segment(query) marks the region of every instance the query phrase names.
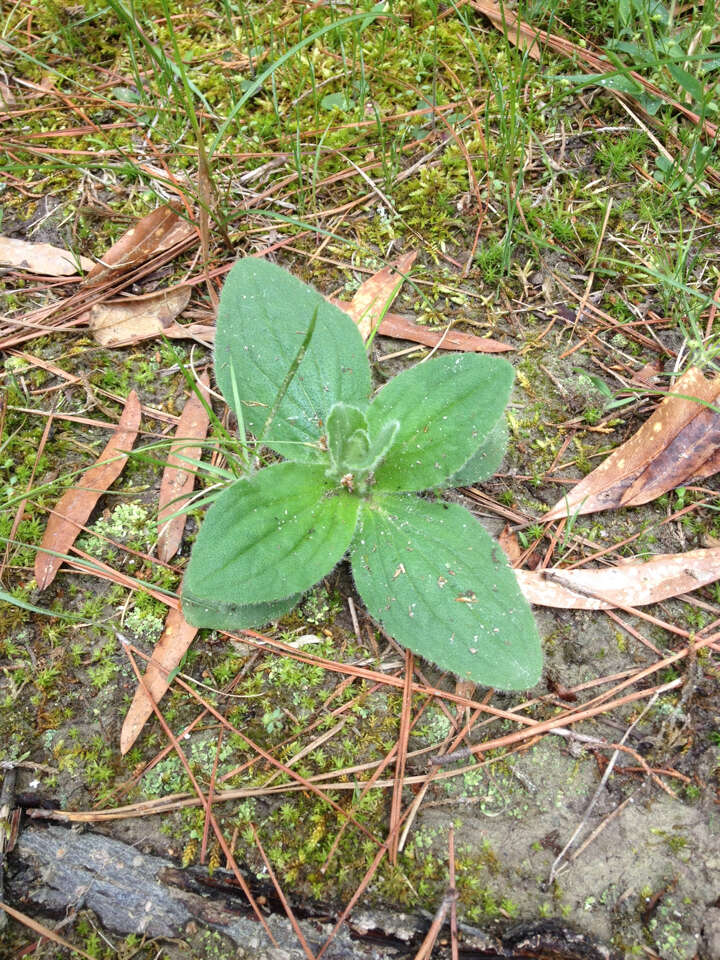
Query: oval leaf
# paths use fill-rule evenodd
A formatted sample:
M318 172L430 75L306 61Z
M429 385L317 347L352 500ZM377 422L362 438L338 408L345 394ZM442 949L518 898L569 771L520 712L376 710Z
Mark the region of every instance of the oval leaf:
M356 585L370 613L398 642L459 677L502 689L526 689L538 682L543 664L540 643L531 610L501 549L464 507L392 494L362 507L358 531L352 548L351 559Z
M282 463L264 469L251 478L237 480L211 504L196 540L183 585L183 609L190 622L196 625L202 615L206 626L224 626L226 621L210 622L213 610L218 610L218 618L227 616L227 602L240 607L283 600L310 588L340 560L350 544L356 524L359 500L326 480L324 466Z
M375 475L378 489L397 491L420 491L428 488L452 485L452 477L477 452L499 419L508 401L514 375L513 367L504 359L470 354L436 358L418 365L398 375L381 389L368 408L367 417L371 430L378 431L387 420L396 419L401 423L393 444Z
M230 272L221 292L215 342L215 372L218 385L230 407L241 415L246 428L266 445L283 455L307 462L319 459L321 452L317 442L325 432L324 425L331 407L338 401L365 404L370 394L370 371L362 339L354 323L345 313L326 301L319 293L279 267L257 258L248 258L237 262ZM316 310L315 330L265 436L263 431L281 388L292 368Z
M501 416L499 420L489 433L485 441L465 465L451 479L451 486L469 486L484 481L496 473L501 464L506 452L508 443L508 430L505 418Z

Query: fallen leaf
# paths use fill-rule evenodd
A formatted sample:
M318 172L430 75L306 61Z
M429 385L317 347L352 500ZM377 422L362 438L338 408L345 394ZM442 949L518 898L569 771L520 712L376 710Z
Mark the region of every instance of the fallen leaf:
M158 335L172 336L173 328L184 329L174 322L176 317L181 314L190 300L191 290L190 286L183 286L167 291L156 292L146 296L125 298L118 301L96 304L90 309L88 321L96 341L102 346L107 347L127 346Z
M166 619L163 633L157 643L143 679L155 703L159 702L169 687L168 677L181 661L197 633L197 628L190 626L184 619L179 609L171 608ZM120 750L123 755L131 748L153 711L153 706L143 686L139 684L122 726L120 741Z
M604 462L577 485L541 519L550 521L565 516L589 513L608 509L644 504L692 478L704 478L720 470L720 414L705 404L715 404L720 396L720 377L709 382L697 368L690 368L675 384L649 419L638 432L609 456Z
M158 208L143 218L122 236L104 255L101 262L96 263L83 281L89 285L97 283L111 274L124 272L144 262L153 256L174 246L196 235L195 227L182 218L171 205Z
M181 543L186 521L186 514L178 515L169 520L165 519L183 506L192 490L195 482L195 473L187 462L178 458L177 454L191 460L200 460L201 446L188 446L185 441L173 445L167 458L169 465L164 469L159 496L158 534L158 557L166 563L175 555ZM209 414L196 393L191 393L183 409L176 431L176 439L184 441L190 439L204 440L209 424ZM209 401L207 373L200 377L200 389L205 400Z
M680 554L658 555L647 561L639 562L631 561L604 568L545 569L533 571L515 570L519 584L527 600L536 605L570 609L596 610L617 607L636 607L658 602L689 592L720 579L720 548L694 550Z
M75 255L69 251L46 243L33 243L14 238L0 237L0 265L18 268L36 274L47 276L70 276L79 273L78 266L84 271L91 270L94 266L94 262L88 258Z
M395 298L416 257L415 251L402 256L394 263L388 265L362 283L349 303L337 303L341 308L350 315L358 327L365 341L369 338L383 313Z
M127 457L119 454L132 448L140 426L141 406L136 391L131 391L116 430L94 466L85 472L79 482L65 492L50 516L35 561L35 578L39 589L45 589L53 580L62 562L62 557L45 553L44 549L62 553L68 552L103 492L114 482L123 470Z
M408 340L439 349L473 352L496 353L512 351L513 347L492 339L479 337L473 334L451 329L446 335L444 331L421 326L397 314L387 314L381 324L379 330L380 334L398 339Z

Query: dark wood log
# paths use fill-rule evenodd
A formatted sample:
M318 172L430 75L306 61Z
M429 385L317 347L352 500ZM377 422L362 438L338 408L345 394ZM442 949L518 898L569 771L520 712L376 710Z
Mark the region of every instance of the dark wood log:
M218 870L211 879L203 869L180 869L174 863L103 834L51 825L27 827L20 835L9 860L10 868L6 879L10 903L24 912L63 917L69 908L93 910L106 929L124 935L131 933L187 940L201 927L220 933L237 945L236 957L257 960L305 960L305 955L277 900L266 890L267 922L278 945L273 947L231 874ZM513 928L503 939L463 925L460 956L465 960L488 960L518 957L553 957L559 960L617 960L613 952L551 920ZM329 960L405 960L413 957L428 928L428 919L395 911L367 910L358 908L323 956ZM304 907L295 911L310 949L316 954L335 924L333 911ZM443 955L441 947L435 947L438 958Z

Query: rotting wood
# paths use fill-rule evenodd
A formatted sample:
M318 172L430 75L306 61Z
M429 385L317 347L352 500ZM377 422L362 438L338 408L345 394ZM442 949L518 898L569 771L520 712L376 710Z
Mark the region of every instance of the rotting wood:
M222 934L256 960L270 960L282 954L284 960L304 960L305 955L271 891L265 891L269 913L267 920L280 946L280 951L271 948L231 875L219 870L210 879L202 869L180 869L172 862L105 835L52 826L27 828L21 835L12 856L9 892L13 905L27 913L29 909L51 915L65 914L68 907L91 909L108 930L125 935L130 933L186 939L199 926ZM598 942L551 919L537 923L514 924L501 939L461 923L462 942L460 948L461 960L552 956L559 960L619 960L619 956ZM331 960L409 960L416 952L430 925L424 917L382 910L358 908L323 956ZM337 912L331 907L306 905L294 908L309 947L317 950L331 928L327 920Z

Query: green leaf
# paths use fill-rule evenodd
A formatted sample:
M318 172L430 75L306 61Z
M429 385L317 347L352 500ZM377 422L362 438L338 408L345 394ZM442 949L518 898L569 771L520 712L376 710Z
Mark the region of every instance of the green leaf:
M476 452L500 417L509 398L514 372L510 364L501 358L470 354L462 354L436 358L400 373L381 389L368 408L367 417L372 433L377 433L388 420L396 419L400 425L390 449L375 473L376 489L394 491L420 491L428 488L452 485L451 479Z
M324 466L283 463L266 468L249 479L240 479L225 490L210 507L196 540L184 580L182 594L191 618L199 605L208 614L203 626L216 626L210 622L211 611L218 611L218 618L227 614L227 606L244 607L287 599L310 588L340 560L350 544L356 524L359 500L326 479Z
M506 452L508 443L508 427L503 415L488 434L485 441L468 461L451 479L450 486L467 486L484 481L493 475L498 469L501 464Z
M685 92L689 93L695 104L702 104L706 98L704 89L702 84L697 78L675 63L668 63L667 68L669 73Z
M214 601L211 607L182 595L182 609L185 619L194 626L232 632L248 628L259 627L278 619L293 609L301 599L302 594L297 594L286 599L269 603L250 604L242 606L231 602Z
M333 465L337 468L341 469L358 459L363 460L367 457L370 443L367 431L368 425L363 411L357 407L340 402L333 405L327 419L327 444Z
M502 689L527 689L536 684L541 674L542 658L539 637L529 605L520 591L514 574L500 548L466 509L459 506L400 495L389 495L363 505L350 557L356 584L369 612L399 643L462 678Z
M230 407L242 415L246 429L257 437L261 434L282 388L287 387L262 443L283 455L306 463L320 460L323 456L319 443L330 409L337 401L366 405L370 391L370 373L362 337L349 316L325 300L319 293L272 263L248 257L235 264L225 281L220 298L215 344L215 374L218 385ZM285 382L296 360L316 310L317 314L313 334L289 384Z

